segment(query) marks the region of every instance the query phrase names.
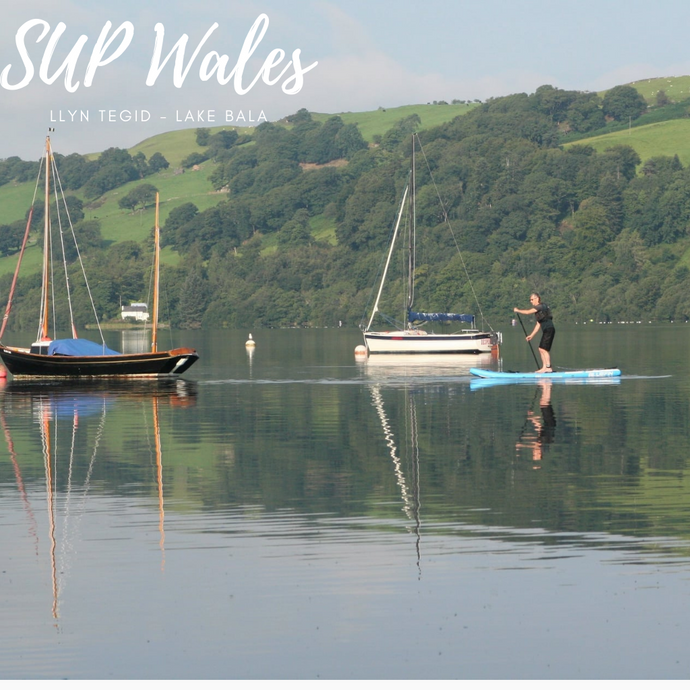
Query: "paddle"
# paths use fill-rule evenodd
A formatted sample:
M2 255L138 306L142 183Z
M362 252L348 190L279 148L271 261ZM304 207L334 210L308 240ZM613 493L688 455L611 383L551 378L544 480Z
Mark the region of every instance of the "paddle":
M533 356L538 369L542 367L541 366L538 361L531 344L531 341L527 341L531 352ZM517 311L516 313L524 334L527 339L527 333L519 313Z

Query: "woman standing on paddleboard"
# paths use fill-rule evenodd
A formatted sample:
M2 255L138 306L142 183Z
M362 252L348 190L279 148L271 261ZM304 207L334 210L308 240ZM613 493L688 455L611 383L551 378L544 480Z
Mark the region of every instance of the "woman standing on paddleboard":
M539 347L539 351L542 361L542 367L536 371L540 373L552 372L550 356L550 351L553 341L555 333L555 329L552 318L551 312L548 306L542 303L539 293L531 293L530 300L532 307L528 309L513 308L515 313L524 314L535 314L536 323L532 333L526 336L526 341L531 341L541 327L542 335Z

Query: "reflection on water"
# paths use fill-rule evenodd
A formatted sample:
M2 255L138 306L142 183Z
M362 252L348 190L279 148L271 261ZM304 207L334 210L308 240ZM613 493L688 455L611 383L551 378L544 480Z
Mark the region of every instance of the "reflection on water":
M143 329L131 329L120 331L120 337L121 341L120 350L123 354L132 354L136 353L147 352L151 350L151 328Z
M558 357L566 367L619 365L625 374L614 386L548 382L476 387L468 368L492 366L482 356L429 360L379 357L357 363L352 354L360 333L341 330L253 332L257 348L246 351L247 332L193 333L202 355L194 380L46 384L9 382L0 393L0 537L3 547L0 588L0 678L432 678L687 677L690 585L689 455L690 379L687 330L568 329L563 325ZM523 369L524 337L506 332L501 354L507 368Z
M415 400L407 393L405 397L405 415L406 429L409 433L405 438L396 441L395 434L384 409L384 405L379 386L371 386L372 403L380 419L383 432L393 465L396 481L400 489L404 512L410 523L409 529L413 530L416 538L417 566L421 568L420 560L421 524L420 516L421 506L419 487L419 456L417 418ZM409 468L410 480L406 478L405 464Z
M408 378L415 377L437 378L456 376L467 376L473 367L486 368L500 360L490 353L481 354L451 355L378 355L355 359L364 372L370 377L386 377L399 376Z
M38 431L41 454L44 473L45 509L52 595L51 614L56 621L60 618L61 579L68 573L91 488L94 472L99 454L107 454L107 448L102 447L107 416L121 398L151 406L147 410L140 408L141 422L152 439L151 455L155 462L158 497L160 548L164 565L164 518L163 459L160 434L159 405L164 404L186 407L194 404L196 399L196 383L183 380L93 381L73 381L46 382L12 381L4 387L0 421L30 533L38 555L39 531L34 510L25 486L22 465L27 458L21 458L14 441L8 415L14 418L23 415L30 416Z
M536 414L531 405L527 412L527 417L518 441L516 445L516 451L526 449L531 452L534 469L540 469L545 449L554 442L556 426L556 419L551 400L551 392L553 385L550 380L539 380L536 385L535 398L539 397L539 404L540 414Z

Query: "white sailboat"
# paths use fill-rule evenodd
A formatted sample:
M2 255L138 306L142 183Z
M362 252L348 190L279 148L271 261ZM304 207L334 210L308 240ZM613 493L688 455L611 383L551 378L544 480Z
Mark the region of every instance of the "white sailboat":
M428 312L413 311L415 280L416 241L415 196L415 154L417 135L412 136L412 165L409 182L404 192L375 303L369 320L362 332L368 355L381 354L432 355L495 353L501 339L501 334L492 330L480 330L476 328L475 316L471 314ZM391 331L372 331L372 325L379 310L379 304L404 213L406 208L409 216L408 245L407 293L404 324L400 329ZM454 333L439 333L429 332L424 328L425 324L434 322L445 323L454 322L468 325Z

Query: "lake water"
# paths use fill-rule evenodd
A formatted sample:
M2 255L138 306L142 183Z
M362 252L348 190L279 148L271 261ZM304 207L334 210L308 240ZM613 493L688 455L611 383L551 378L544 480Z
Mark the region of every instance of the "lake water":
M519 328L505 327L500 361L487 356L425 361L405 358L354 360L360 332L349 329L254 331L255 353L245 351L246 332L188 332L175 334L175 345L195 345L202 357L181 382L86 385L6 385L0 394L0 678L404 679L431 678L688 678L690 669L690 324L558 326L553 364L571 368L620 366L623 378L603 383L516 384L484 387L470 383L469 366L533 369L535 364ZM137 334L108 333L109 346L127 349Z

